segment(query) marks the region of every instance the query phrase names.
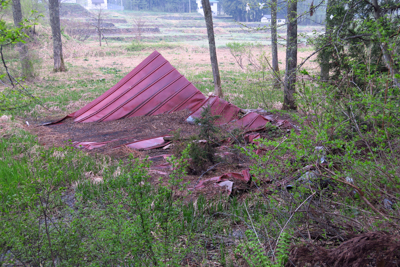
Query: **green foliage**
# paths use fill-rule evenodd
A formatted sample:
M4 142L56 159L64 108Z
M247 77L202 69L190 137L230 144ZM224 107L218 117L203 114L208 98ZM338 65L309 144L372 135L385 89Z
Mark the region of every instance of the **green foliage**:
M391 82L390 76L385 73L376 74L369 65L359 67L361 62L355 61L348 65L353 71L352 77L342 76L342 84L327 84L316 79L312 81L302 81L298 83L299 89L295 99L299 105L302 116L294 116L298 128L292 130L290 134L279 139L258 141L266 150L264 155L256 155L254 145L242 150L257 161L250 169L259 184L271 181L289 180L292 186L271 191L271 197L280 200L269 207L269 212L278 217L300 206L307 199L307 206L321 214L317 218L341 229L345 222L351 223L351 217L362 221L362 227L369 227L370 222L364 221L361 217L372 212L380 217L379 221L386 220L391 221L390 216L397 217L400 211L393 208L384 208L383 203L385 199L395 199L400 197L399 179L400 147L397 141L400 135L399 126L400 108L398 100L399 90L389 86ZM294 213L291 221L292 227L299 227L307 223L312 223L306 215ZM339 213L346 217L340 219L336 217L326 218L326 213ZM327 205L331 202L342 203L347 208ZM388 230L376 223L371 229L378 230ZM313 194L318 195L318 201L314 200ZM276 205L284 209L276 209Z
M270 69L271 63L268 58L270 58L269 52L265 48L264 46L259 43L253 43L245 42L243 43L235 42L225 44L229 49L232 56L235 60L237 65L246 72L244 76L243 86L247 87L245 91L253 95L254 95L253 105L257 104L256 108L272 109L274 104L281 101L282 97L282 90L277 90L275 81L277 75L282 77L284 75L279 73L276 74ZM242 107L244 105L238 105Z
M0 20L0 46L4 46L21 42L25 43L25 38L29 37L24 33L24 31L23 30L30 27L31 26L23 25L20 27L13 27L9 25L6 21L2 20Z
M127 165L120 163L116 168L99 162L103 166L110 166L102 170L104 182L97 184L84 180L82 176L84 171L81 166L89 167L87 157L80 157L66 149L59 149L44 151L39 146L36 151L31 153L31 158L35 163L34 154L38 157L38 162L46 162L41 166L43 170L38 169L36 164L24 168L19 173L26 175L29 183L13 180L14 183L19 183L20 194L14 194L12 201L6 203L9 209L1 211L2 225L0 232L0 251L9 253L0 259L7 264L15 264L28 262L40 265L51 265L57 260L57 266L72 266L83 265L87 266L122 265L148 266L153 265L168 266L172 265L177 266L192 248L191 240L193 225L193 210L175 197L183 188L182 181L187 163L187 150L182 151L183 157L169 160L175 169L164 185L156 186L150 183L147 169L149 163L133 160ZM80 179L74 196L63 187L75 179ZM29 202L21 200L27 197L31 193L29 209L23 209ZM23 152L16 146L15 153ZM22 160L19 167L26 163ZM27 186L35 190L28 191ZM91 169L96 170L92 164Z
M263 12L264 14L269 13L267 9L268 8L260 9L259 3L259 1L252 0L248 1L238 0L224 0L219 2L222 4L222 8L226 14L231 15L235 20L240 21L249 21L260 22ZM246 5L248 4L250 8L249 12L246 11Z
M12 44L21 43L19 42L25 43L25 39L29 36L24 32L32 26L28 24L30 22L26 19L21 22L21 27L16 27L12 25L11 25L4 20L0 18L0 46L4 46ZM1 3L1 9L3 9L7 7L9 3L9 1L1 0L0 5Z
M288 259L288 252L290 241L290 235L285 231L279 241L275 254L275 261L271 260L266 253L256 234L250 230L246 230L247 241L243 242L238 245L236 249L236 253L244 257L249 266L254 267L260 266L267 267L284 267Z
M211 110L211 106L207 106L202 110L200 118L195 118L194 123L200 125L200 132L198 136L193 136L189 142L190 146L189 147L188 156L191 158L190 167L191 172L196 174L206 170L209 164L214 164L217 160L215 155L216 151L215 147L218 142L218 128L215 124L215 120L217 120L219 116L212 115Z
M376 74L388 72L382 52L381 44L385 43L389 48L393 62L398 62L399 48L398 28L399 18L391 14L399 7L387 8L383 9L384 3L379 3L382 17L378 20L375 16L373 6L368 2L359 3L356 1L350 1L345 4L340 0L329 0L326 12L326 33L311 41L318 48L328 45L318 55L318 61L330 69L333 80L339 80L350 73L357 71L368 71ZM353 80L357 83L368 81L362 78L358 80ZM356 73L355 78L360 77ZM385 5L390 6L392 2Z
M39 186L51 179L52 185L58 187L70 185L78 180L83 178L84 173L90 170L94 171L97 169L94 164L95 160L81 153L76 153L72 147L45 149L40 146L35 138L25 132L21 131L1 140L0 147L2 161L0 163L0 202L2 211L10 211L16 201L22 205L32 205Z
M21 108L25 107L30 104L33 100L20 92L20 91L10 88L5 88L4 90L0 92L0 111L7 111Z

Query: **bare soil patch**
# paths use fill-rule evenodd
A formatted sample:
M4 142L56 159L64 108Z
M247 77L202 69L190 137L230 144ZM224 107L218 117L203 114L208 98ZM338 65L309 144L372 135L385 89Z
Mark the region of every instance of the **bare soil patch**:
M174 130L181 129L181 136L186 138L192 135L198 134L198 126L189 124L185 120L189 114L187 110L170 114L164 114L153 116L136 117L104 122L82 123L74 123L72 119L67 119L59 124L47 126L37 126L33 132L39 136L39 142L47 146L62 146L72 142L110 142L105 146L92 151L96 153L112 154L114 149L126 144L139 140L171 134ZM125 156L133 151L127 150ZM144 154L153 154L151 151Z
M153 184L167 183L169 174L172 172L172 167L166 158L174 153L172 148L164 149L162 148L140 151L129 148L124 145L138 140L167 135L172 135L174 131L180 129L180 135L181 139L186 139L199 133L200 127L186 122L189 111L180 111L175 113L150 116L127 118L114 121L87 123L74 123L72 119L67 119L58 124L47 126L37 126L28 128L32 133L38 135L38 139L41 144L47 147L55 146L59 147L68 145L75 141L96 142L108 142L105 146L91 150L83 150L90 154L102 154L117 159L129 160L130 154L134 157L143 159L148 156L152 163L149 172L151 176L151 180ZM224 173L235 172L239 173L243 170L250 167L251 163L245 155L230 152L233 148L223 146L217 150L221 156L216 164L200 175L186 175L183 182L188 184L188 188L193 188L200 180L223 175ZM222 195L229 195L227 189L218 185L211 181L205 183L205 187L200 190L196 190L189 194L190 190L182 191L178 197L184 197L186 201L193 201L200 195L204 196L208 199L213 199ZM240 181L234 181L235 183L232 189L232 195L241 195L253 188L252 184L246 184ZM167 180L160 180L159 177L165 177Z

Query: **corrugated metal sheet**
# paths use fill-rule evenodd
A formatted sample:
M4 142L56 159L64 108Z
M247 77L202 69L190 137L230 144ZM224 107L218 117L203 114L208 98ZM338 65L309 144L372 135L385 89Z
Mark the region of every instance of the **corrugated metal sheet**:
M240 108L216 96L206 97L196 88L182 75L158 52L155 51L143 61L133 70L114 86L99 97L81 109L67 116L73 118L75 122L88 122L109 121L129 117L163 114L186 109L191 111L190 115L191 119L200 117L204 107L211 106L211 114L220 116L216 122L217 125L224 125L229 123L231 128L242 128L247 132L259 130L265 127L266 123L274 121L272 117L264 116L251 112L245 115ZM165 142L163 137L156 137L124 144L132 149L152 149L166 146L169 142ZM74 146L90 149L101 147L114 140L102 142L75 142ZM46 124L48 125L61 122L63 119L58 121ZM282 120L281 124L287 123Z
M239 108L232 104L216 96L210 96L209 98L205 99L197 109L193 111L191 115L190 116L194 118L198 118L200 117L204 107L211 106L211 114L215 116L216 115L220 116L216 122L217 125L222 125L228 123L237 118L240 108Z
M212 114L221 116L215 123L219 125L232 123L237 127L243 128L247 131L256 130L263 128L265 124L272 121L271 119L252 112L241 118L239 116L241 109L234 105L216 96L211 96L207 98L182 75L158 52L155 51L143 61L134 69L113 87L96 99L81 109L67 116L74 118L74 122L86 122L109 121L130 117L162 114L187 109L191 111L191 117L195 118L200 117L203 107L210 105ZM50 124L61 122L57 121Z
M116 120L121 118L168 113L185 109L194 110L207 98L182 75L158 52L156 50L114 86L102 95L81 109L67 116L74 118L74 122L84 122L107 121Z
M164 139L164 137L173 137L166 135L168 136L163 136L152 138L141 140L136 141L125 145L130 148L140 150L148 150L162 147L167 145L172 142L166 142Z
M211 105L211 114L220 116L216 122L217 125L221 125L229 123L233 123L234 127L244 128L247 131L252 131L259 130L265 127L266 124L273 121L273 119L267 116L262 116L254 112L250 112L241 118L239 118L239 113L241 109L234 105L216 96L210 96L209 98L204 100L198 108L191 113L190 117L195 118L199 118L204 108Z

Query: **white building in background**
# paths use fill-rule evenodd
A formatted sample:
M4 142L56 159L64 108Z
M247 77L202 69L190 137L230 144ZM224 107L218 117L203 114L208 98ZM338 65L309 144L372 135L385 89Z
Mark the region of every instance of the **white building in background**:
M219 1L215 0L209 0L211 8L212 14L213 15L219 15L218 10ZM196 0L197 6L197 12L204 16L204 13L202 5L201 0Z
M77 3L77 0L62 0L61 3Z
M261 23L271 24L272 20L271 15L264 15L261 20ZM277 18L277 25L285 24L285 19L279 18Z
M90 10L93 9L100 9L104 10L107 9L107 0L88 0L86 8Z

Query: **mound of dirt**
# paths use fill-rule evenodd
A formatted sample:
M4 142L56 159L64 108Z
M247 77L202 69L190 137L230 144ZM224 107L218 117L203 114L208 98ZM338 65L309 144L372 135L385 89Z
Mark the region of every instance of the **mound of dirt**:
M290 252L290 260L286 265L286 267L293 266L292 263L296 266L322 266L359 267L372 266L385 267L400 266L400 236L385 232L380 231L378 232L369 232L358 235L344 242L337 247L329 249L323 247L310 244L306 244L299 247L293 247Z

